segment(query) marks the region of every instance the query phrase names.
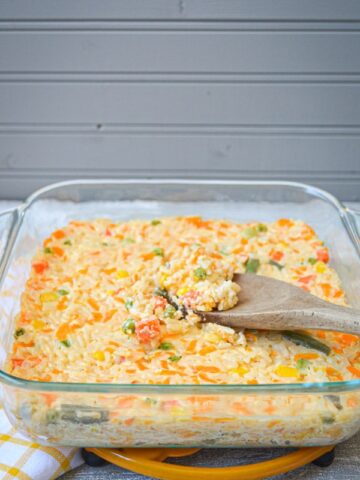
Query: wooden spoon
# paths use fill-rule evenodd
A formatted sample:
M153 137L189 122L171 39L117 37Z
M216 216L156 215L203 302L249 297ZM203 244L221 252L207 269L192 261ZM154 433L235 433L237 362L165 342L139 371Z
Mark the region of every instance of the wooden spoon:
M238 304L230 310L223 311L197 312L205 321L235 328L243 328L273 330L289 330L310 329L340 331L352 333L360 335L360 310L336 305L320 299L304 291L300 288L282 281L259 275L246 273L234 275L233 281L240 285L239 300Z

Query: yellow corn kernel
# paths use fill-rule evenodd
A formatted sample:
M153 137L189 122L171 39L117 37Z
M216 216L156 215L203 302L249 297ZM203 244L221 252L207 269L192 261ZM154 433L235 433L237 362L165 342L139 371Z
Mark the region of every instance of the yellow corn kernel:
M40 330L44 328L46 324L44 321L35 319L32 323L33 326L35 330Z
M233 373L237 374L241 376L244 375L249 372L249 369L245 368L247 367L240 366L236 368L230 370L229 373Z
M319 261L319 262L316 263L316 270L318 273L322 273L326 270L326 266L324 262Z
M166 280L167 282L168 276L167 274L162 274L159 281L161 287L164 287L165 285Z
M43 303L47 303L56 301L58 298L58 294L57 294L53 292L46 292L40 295L40 301Z
M93 356L96 360L103 361L105 360L105 355L103 351L97 351L93 353Z
M299 375L298 371L296 368L282 365L280 365L276 368L275 373L278 375L282 377L298 377Z
M210 342L211 343L218 343L221 339L217 334L211 333L206 333L205 336L206 341Z
M180 288L176 293L177 296L179 297L183 295L184 295L189 292L190 288L188 287L182 287L184 288Z
M127 271L123 270L118 270L116 273L116 277L119 279L125 278L129 276L129 273Z
M107 295L113 296L111 295L114 295L115 291L113 290L107 290L106 294L107 292Z
M175 406L171 408L171 414L175 416L180 415L182 415L187 412L186 411L184 408L176 406Z

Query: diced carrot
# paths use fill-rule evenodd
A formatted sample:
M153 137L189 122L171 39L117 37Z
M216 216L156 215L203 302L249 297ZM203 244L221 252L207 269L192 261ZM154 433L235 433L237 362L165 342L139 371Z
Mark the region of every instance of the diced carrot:
M19 367L23 365L24 359L20 358L12 358L11 360L13 368Z
M328 376L333 377L341 381L343 380L343 377L340 372L332 367L330 367L330 366L326 368L326 372Z
M271 258L275 261L279 261L283 258L284 254L283 252L279 251L275 251L271 256Z
M159 336L161 331L160 323L159 319L154 316L150 317L151 318L141 320L136 323L135 331L137 339L142 343L148 343L152 340Z
M343 333L341 334L339 334L341 340L340 340L342 344L349 346L356 344L358 341L359 343L359 337L356 335L355 335Z
M142 259L146 261L151 259L154 258L155 254L154 252L150 252L140 255Z
M348 366L347 368L349 372L356 376L358 378L360 378L360 369L357 368L353 366Z
M88 303L94 310L98 311L100 308L99 304L96 301L96 300L90 297L87 301Z
M244 415L251 415L252 413L243 403L239 402L233 402L231 406L233 410Z
M73 332L77 327L68 325L70 324L68 324L63 323L58 329L56 333L56 338L61 341L64 340L66 340L69 334Z
M173 370L169 369L164 369L160 370L159 374L162 375L167 375L171 376L175 373L179 373Z
M316 276L317 275L310 275L302 277L301 277L297 280L302 283L307 284L314 280L315 280Z
M125 426L129 426L132 425L135 420L135 418L129 418L127 419L123 421L125 422L123 422Z
M323 292L324 296L329 297L331 294L332 287L331 286L329 283L320 283L320 286Z
M293 221L292 221L288 219L282 218L283 219L279 219L277 222L280 227L289 227L293 226Z
M60 229L55 231L54 231L52 235L54 237L57 239L61 239L65 237L66 235L64 231Z
M63 296L58 303L56 307L57 310L62 311L66 309L68 305L68 300L66 296Z
M205 381L209 383L215 384L218 383L218 382L210 378L204 373L203 374L202 372L198 374L199 378L200 378Z
M154 300L154 305L153 307L154 311L158 308L165 309L167 305L167 300L163 297L159 296L155 296L153 302Z
M275 426L280 424L282 422L279 420L273 420L269 422L268 422L267 426L269 427L267 428L273 428Z
M346 403L347 403L347 407L348 406L351 408L357 407L358 403L358 400L354 397L349 397Z
M103 273L109 274L113 273L117 270L114 266L113 268L109 268L102 270L105 272Z
M108 311L107 310L105 317L105 321L109 321L115 314L118 310L116 309L112 309Z
M210 239L208 237L202 236L200 238L199 236L199 241L203 243L208 243Z
M42 260L44 261L34 262L32 265L32 266L36 273L41 274L45 271L48 267L49 266L47 261L46 260Z
M57 246L53 246L52 249L53 254L57 256L63 256L64 254L64 250L61 248Z
M45 400L46 404L49 406L51 406L54 401L58 398L58 395L50 393L42 393L41 395Z
M138 369L142 371L146 370L146 367L141 359L140 360L136 360L134 363L137 365Z
M326 335L324 331L320 330L319 330L317 331L316 332L316 336L319 338L325 339L326 337Z
M189 353L195 353L197 343L196 339L192 339L194 340L191 340L187 347L186 352Z
M14 353L20 348L30 348L34 346L36 344L32 341L28 342L18 342L14 343L13 349Z
M197 422L204 422L213 421L213 419L212 417L198 416L193 416L191 417L192 421Z
M200 355L205 355L209 353L213 352L217 349L213 346L205 346L207 347L203 347L199 352Z
M271 400L268 401L268 406L264 408L264 411L270 415L272 415L276 410L276 409L273 404Z
M218 399L214 396L206 396L200 395L198 396L194 396L188 397L188 401L195 404L199 403L201 404L209 402L213 402L217 400Z
M251 384L249 385L254 384L258 384L258 381L255 379L250 379L252 380L248 380L247 383L247 384Z
M205 227L207 226L207 222L203 220L201 216L192 216L190 217L186 217L185 220L186 222L199 228L201 227Z
M340 290L336 290L333 296L335 298L339 298L343 296L344 295L343 291L339 289Z
M311 360L319 358L319 355L316 353L299 353L294 356L295 361L302 359L306 359Z
M316 254L318 260L324 262L324 263L328 263L329 261L329 256L328 249L326 248L324 248L317 251Z
M243 245L242 247L238 247L233 250L232 251L233 254L239 254L243 252L244 250Z
M196 369L196 370L201 372L212 373L218 373L222 371L217 367L213 366L198 366L194 368Z
M93 323L98 322L103 320L103 315L99 312L95 311L94 313L93 311L92 318L92 322L88 322L90 323Z
M344 349L340 347L333 346L332 349L335 353L339 354L343 354Z

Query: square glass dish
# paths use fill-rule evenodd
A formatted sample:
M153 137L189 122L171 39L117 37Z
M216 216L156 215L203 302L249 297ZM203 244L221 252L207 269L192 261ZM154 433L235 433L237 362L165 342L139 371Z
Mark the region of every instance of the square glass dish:
M180 447L197 446L201 447L308 446L335 444L355 434L360 429L360 379L341 382L251 385L240 384L222 385L166 385L67 383L40 382L21 379L0 370L2 402L13 426L35 440L52 445L70 445L86 447ZM143 219L171 215L202 215L209 218L224 218L240 222L258 221L265 222L287 217L303 220L312 226L329 248L332 265L338 273L350 305L360 308L360 257L359 214L346 208L330 194L308 185L283 182L210 181L170 180L82 180L56 184L37 191L20 207L0 214L0 369L4 367L13 339L15 317L19 310L21 294L31 267L31 258L46 236L71 220L107 217L114 220ZM242 408L233 409L234 403Z

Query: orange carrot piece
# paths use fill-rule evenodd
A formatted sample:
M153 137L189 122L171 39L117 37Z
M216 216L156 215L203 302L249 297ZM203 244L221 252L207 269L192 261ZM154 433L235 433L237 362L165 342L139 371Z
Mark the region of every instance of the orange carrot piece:
M353 366L348 366L347 368L349 372L356 376L358 378L360 378L360 369L357 368Z
M221 371L218 367L212 366L198 366L194 368L199 372L214 373L220 373Z
M320 286L323 292L324 296L329 297L331 294L332 287L331 286L329 283L320 283Z
M142 259L146 261L151 259L154 258L155 254L154 252L150 252L140 255Z
M64 254L64 250L61 248L57 246L53 246L52 249L53 254L57 256L63 256Z
M61 239L65 237L66 235L64 231L60 229L55 231L54 231L52 235L53 237L57 239Z
M88 303L94 310L98 311L100 308L99 304L96 301L96 300L90 297L87 301Z
M283 252L279 251L275 251L271 256L271 258L275 261L279 261L283 258L284 254Z
M48 267L49 266L47 261L45 260L37 262L36 262L32 264L32 266L36 273L41 274L45 271Z
M306 359L311 360L319 358L319 355L316 353L299 353L294 356L295 361L302 359Z

